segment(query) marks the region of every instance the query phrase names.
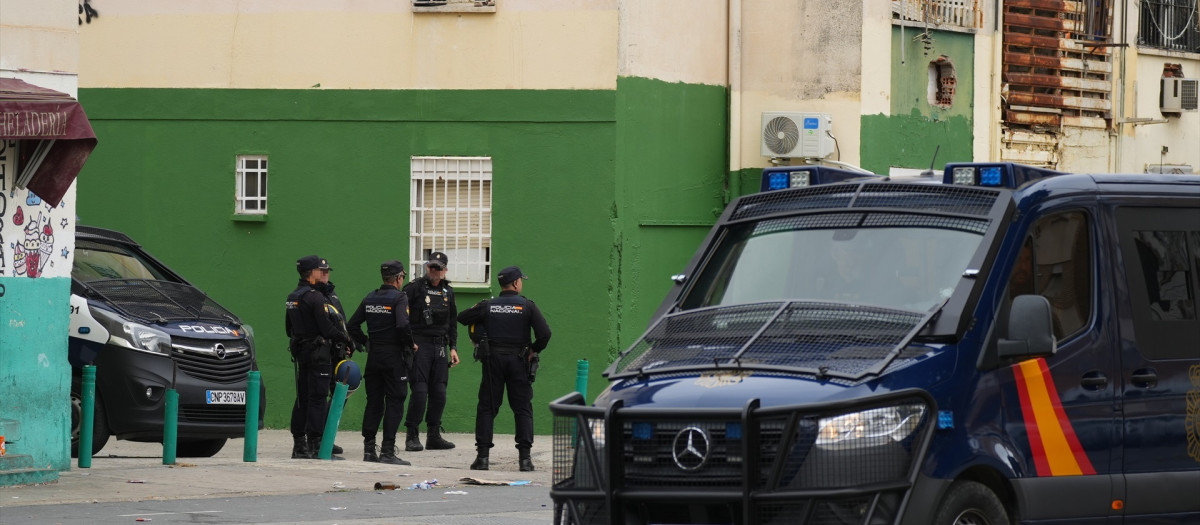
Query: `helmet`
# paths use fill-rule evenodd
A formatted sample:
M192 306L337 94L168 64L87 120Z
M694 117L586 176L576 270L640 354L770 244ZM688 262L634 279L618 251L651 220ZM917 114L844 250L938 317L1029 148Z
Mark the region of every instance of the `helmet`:
M354 392L360 385L362 380L362 373L360 367L356 362L347 359L339 362L334 369L334 376L338 382L345 383L348 387L347 395Z

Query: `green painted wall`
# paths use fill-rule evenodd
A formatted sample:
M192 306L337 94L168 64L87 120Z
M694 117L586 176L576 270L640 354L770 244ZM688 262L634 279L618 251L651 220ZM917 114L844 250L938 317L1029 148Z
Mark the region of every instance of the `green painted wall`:
M616 292L611 305L617 329L612 349L623 350L645 331L648 322L673 284L668 277L682 271L723 209L723 194L727 173L727 154L726 91L723 87L677 83L627 77L618 79L617 102L617 194L614 267L619 268L613 288Z
M891 110L889 115L863 115L861 122L861 161L864 168L877 173L887 173L888 167L928 168L937 150L935 170L948 162L972 160L973 125L974 38L971 34L936 31L929 32L932 39L927 49L921 40L912 39L921 33L918 29L906 28L902 37L900 27L893 27L891 95ZM956 94L950 108L939 108L929 103L929 63L944 54L954 66L957 79Z
M79 94L101 142L79 178L79 223L120 229L254 326L260 365L267 388L267 426L286 428L295 393L283 329L282 300L295 284L294 259L313 252L329 259L335 270L331 278L348 309L378 284L377 263L394 257L408 262L409 157L415 155L489 156L493 158L493 263L498 267L519 263L530 277L524 291L545 313L554 332L534 391L538 433L550 432L548 402L574 389L577 360L590 360L589 400L605 386L600 375L619 346L624 319L636 319L638 334L669 284L665 278L691 256L705 228L650 227L671 233L642 235L637 216L712 221L711 209L718 207L723 166L724 90L640 80L622 83L617 91L353 91L146 89L81 89ZM270 155L269 215L267 222L233 222L234 164L236 154ZM470 361L469 340L461 334L463 365L452 370L444 425L449 432L469 432L473 428L479 366ZM640 123L634 133L617 120L652 106L669 124ZM350 400L341 428L359 429L365 395L357 392ZM458 290L461 309L498 291ZM512 433L511 412L505 407L497 420L497 432ZM688 178L684 187L661 171L671 167ZM626 185L646 187L645 197L627 197ZM627 272L662 277L648 285ZM647 212L636 216L623 212L628 207ZM702 107L707 115L695 118L689 113Z
M70 280L64 277L50 278L0 277L0 393L0 419L15 420L20 423L20 436L6 436L8 454L23 454L32 456L32 465L63 470L70 469L70 367L67 358Z

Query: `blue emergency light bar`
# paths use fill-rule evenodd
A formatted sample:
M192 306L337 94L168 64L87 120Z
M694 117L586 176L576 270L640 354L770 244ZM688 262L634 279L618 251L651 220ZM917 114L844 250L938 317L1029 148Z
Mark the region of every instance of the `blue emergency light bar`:
M760 189L763 192L812 186L840 182L868 177L879 177L874 174L817 165L809 166L786 166L766 168L763 170Z
M1063 172L1008 162L1002 163L949 163L945 164L943 184L1006 188L1014 189L1028 182L1052 176L1064 174Z

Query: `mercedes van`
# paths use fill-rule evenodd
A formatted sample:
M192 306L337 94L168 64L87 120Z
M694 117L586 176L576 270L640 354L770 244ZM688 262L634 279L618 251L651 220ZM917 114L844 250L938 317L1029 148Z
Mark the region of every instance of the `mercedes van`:
M72 455L77 458L80 439L82 366L96 366L96 392L91 452L98 453L110 438L161 443L163 436L166 391L173 388L178 394L177 455L181 457L208 457L217 453L229 439L244 436L248 371L257 370L252 329L237 317L144 250L138 243L120 232L79 225L76 230L70 306L69 360L73 368L72 391ZM260 429L265 408L265 385L261 385L258 420Z
M1006 163L947 164L940 180L900 181L814 166L768 169L760 191L729 204L652 319L648 330L604 371L610 384L589 406L577 392L554 401L554 467L552 491L556 523L654 524L659 523L873 525L1139 524L1200 523L1200 176L1068 174Z

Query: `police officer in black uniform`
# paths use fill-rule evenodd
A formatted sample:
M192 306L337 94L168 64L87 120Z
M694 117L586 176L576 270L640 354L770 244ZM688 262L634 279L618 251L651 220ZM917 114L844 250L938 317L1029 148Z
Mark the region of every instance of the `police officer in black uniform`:
M455 445L441 437L441 420L447 399L448 368L459 364L457 349L457 328L454 322L457 314L453 288L445 277L449 258L443 252L432 252L425 266L426 275L413 281L404 288L411 310L410 318L413 336L418 348L411 378L412 396L406 421L407 433L405 451L423 451L419 435L419 426L424 416L428 431L426 447L432 450L452 449Z
M291 426L294 439L293 458L315 458L324 432L327 413L333 363L350 344L341 313L318 288L318 284L326 281L331 269L326 260L315 255L299 258L297 265L300 280L296 289L288 295L286 303L285 328L290 341L289 348L296 367L296 387L297 401L293 411Z
M396 455L396 435L402 420L412 354L415 349L410 331L408 298L399 288L405 282L404 264L396 259L381 264L382 285L364 298L348 322L349 332L355 341L369 347L365 375L367 401L363 419L364 461L401 465L411 464ZM376 448L376 435L382 419L383 427L382 450ZM361 326L365 321L369 335L364 335Z
M465 325L475 325L476 330L483 326L482 342L488 351L480 357L484 367L479 390L475 430L477 457L469 468L473 470L489 470L489 451L493 446L493 423L499 409L506 388L516 424L516 447L519 453L519 467L521 471L534 471L534 466L529 455L533 441L532 382L529 366L546 346L551 336L551 331L543 315L533 302L520 295L526 275L515 265L501 270L496 276L502 290L499 296L482 301L458 315L459 322ZM531 328L534 336L531 342L530 332Z

